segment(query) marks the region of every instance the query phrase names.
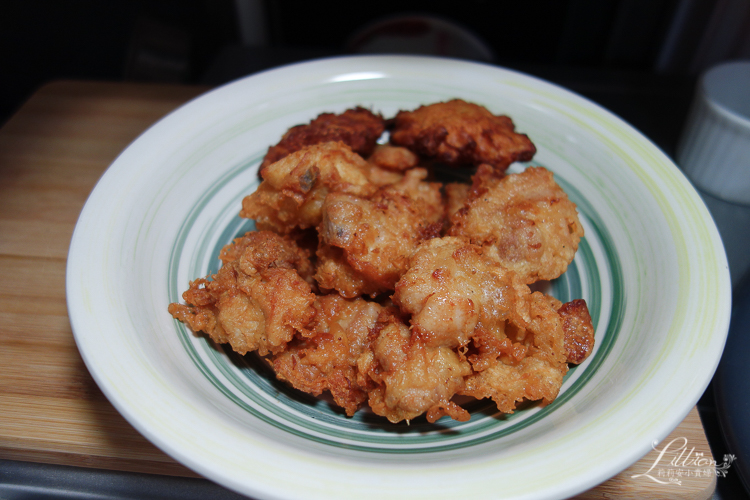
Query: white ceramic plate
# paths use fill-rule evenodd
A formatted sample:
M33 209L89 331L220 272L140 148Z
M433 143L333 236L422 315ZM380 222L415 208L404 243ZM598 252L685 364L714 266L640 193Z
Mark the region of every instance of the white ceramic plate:
M632 127L591 102L543 81L487 65L424 57L354 57L316 61L277 69L231 83L190 102L154 125L123 152L102 178L84 208L74 234L68 262L67 291L70 315L78 346L92 375L115 407L146 437L183 464L228 488L261 499L530 498L561 498L591 488L634 463L681 422L708 384L722 352L729 320L730 290L728 269L719 236L700 198L670 160ZM579 208L586 233L576 258L565 275L551 284L552 293L562 300L587 299L595 324L597 346L591 358L568 374L558 400L546 407L531 406L510 416L497 415L491 404L475 403L470 421L462 424L443 417L435 426L414 420L410 426L388 424L366 412L348 420L324 401L300 395L280 384L251 357L238 357L190 332L167 313L167 304L178 300L189 281L217 270L219 248L253 225L237 216L242 198L257 186L257 167L266 150L290 126L308 121L320 113L361 105L391 116L398 110L456 97L483 104L496 113L508 114L539 148L533 163L548 167Z

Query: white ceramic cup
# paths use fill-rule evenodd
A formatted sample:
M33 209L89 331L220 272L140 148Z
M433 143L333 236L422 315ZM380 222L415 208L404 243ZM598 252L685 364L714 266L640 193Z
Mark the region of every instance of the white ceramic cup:
M684 130L677 148L676 160L685 173L698 188L718 198L729 202L750 205L750 61L735 61L718 65L704 73L698 82L696 94Z
M750 61L737 61L719 64L702 75L698 83L695 96L676 153L676 161L696 187L710 211L719 230L725 247L733 286L737 286L744 279L750 279Z

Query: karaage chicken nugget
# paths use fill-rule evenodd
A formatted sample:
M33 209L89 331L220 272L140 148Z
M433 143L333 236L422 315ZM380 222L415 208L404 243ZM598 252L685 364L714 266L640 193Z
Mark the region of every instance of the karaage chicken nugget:
M530 161L536 152L536 148L526 135L515 132L515 126L509 117L501 115L494 115L483 106L457 99L423 106L413 111L400 111L395 117L393 129L390 133L390 142L395 145L403 146L424 157L455 166L464 165L476 166L483 163L491 165L499 172L505 171L510 164L516 161Z
M404 172L414 168L419 164L419 157L406 148L389 145L377 145L374 151L367 159L368 170L366 174L370 182L379 186L383 186L399 182L404 176Z
M291 128L286 132L279 143L270 147L261 164L261 176L265 167L304 147L325 142L340 141L346 144L355 152L363 156L367 156L373 151L377 140L382 134L385 129L385 121L382 116L362 107L346 110L343 114L323 113L306 125L298 125Z
M503 339L506 325L509 321L524 326L529 317L528 306L523 297L529 293L528 287L519 281L515 273L501 266L492 248L483 248L463 238L453 237L442 237L423 242L409 260L408 270L396 284L393 300L403 311L412 315L411 322L412 333L425 345L434 347L465 348L476 333L487 331Z
M479 371L474 367L475 373L465 379L465 387L461 393L478 399L491 398L501 412L512 413L518 404L524 400L535 401L541 400L543 404L549 404L558 396L564 375L568 372L567 355L564 343L565 337L562 327L562 320L545 296L538 291L526 296L529 309L529 321L523 326L516 324L505 330L509 340L520 348L514 353L501 352L500 356L487 367ZM483 359L485 366L487 360Z
M444 191L446 196L445 211L446 220L450 220L453 215L466 205L469 195L471 186L469 184L457 182L453 182L444 184Z
M435 422L445 414L459 421L469 420L471 414L452 401L452 397L464 388L464 378L471 373L471 365L448 347L428 347L414 338L407 327L400 319L394 317L379 330L370 350L360 357L358 367L363 377L375 385L368 392L368 402L374 413L385 417L393 423L411 420L425 413L428 422Z
M310 251L300 246L298 240L290 236L284 236L268 231L251 231L222 248L219 254L219 258L224 265L236 260L240 264L240 269L247 270L249 274L252 269L259 271L274 268L283 268L295 270L308 282L312 282L312 277L314 273L314 268L310 260Z
M452 349L471 365L472 373L465 378L465 385L456 393L481 399L491 397L501 412L512 412L522 400L541 400L548 403L556 397L567 369L567 354L562 317L543 293L533 292L512 271L502 266L494 248L477 246L459 237L442 237L422 243L410 260L408 271L397 284L393 300L405 312L411 313L412 342L428 347L443 347Z
M404 195L415 203L418 211L428 224L433 224L442 223L445 216L445 202L440 183L427 181L429 174L428 170L420 167L407 170L399 181L389 186L393 191L398 192Z
M256 228L287 234L298 228L304 229L317 226L321 220L321 207L328 192L342 192L360 195L370 194L377 187L370 182L366 174L368 167L366 161L342 142L327 142L303 148L266 167L262 172L263 180L257 190L243 199L240 217L256 220Z
M582 299L577 299L563 304L554 297L547 296L548 301L561 317L563 322L563 329L565 336L565 345L568 363L579 364L586 360L593 350L595 339L594 329L586 301Z
M315 312L313 305L315 298L310 285L297 273L296 268L309 269L311 265L307 260L307 254L299 250L294 241L271 232L252 232L237 240L222 252L224 263L216 275L191 282L189 288L183 295L186 305L175 303L170 304L168 310L172 316L189 326L194 331L207 333L216 343L229 343L233 350L241 354L257 350L260 355L281 352L297 332L308 332L307 327L314 318Z
M354 293L374 295L391 291L405 270L408 256L422 240L437 236L442 227L442 197L438 184L415 181L409 176L403 184L383 187L367 198L339 192L329 193L323 205L322 222L319 227L321 246L318 252L318 271L316 279L321 289L334 289L348 298ZM361 288L352 290L353 279L362 279ZM352 273L343 269L345 263L353 269ZM337 247L340 253L324 247Z
M389 171L402 172L418 166L419 162L419 157L408 148L386 144L381 145L377 145L372 153L367 159L371 163Z
M309 338L299 337L287 345L287 349L269 359L278 378L287 382L297 389L318 396L325 391L330 392L336 404L345 409L347 415L352 416L363 402L367 401L367 382L358 383L357 362L364 352L369 351L378 319L385 308L374 302L366 301L360 298L348 300L336 294L318 297L314 304L316 315L310 327L312 334Z
M530 284L540 280L551 280L561 275L573 259L584 232L575 205L555 181L551 172L542 167L530 167L521 173L508 175L498 179L491 179L484 183L473 187L464 206L452 214L448 235L468 237L473 243L496 248L504 266L515 271L525 283Z
M324 291L335 291L345 298L353 298L366 295L374 297L383 292L383 287L376 282L370 280L347 262L343 249L320 242L316 254L317 258L316 271L314 277L319 288Z

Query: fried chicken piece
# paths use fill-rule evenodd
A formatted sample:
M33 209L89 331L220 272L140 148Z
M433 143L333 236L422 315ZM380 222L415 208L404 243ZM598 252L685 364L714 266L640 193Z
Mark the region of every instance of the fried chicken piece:
M246 270L249 275L253 270L260 271L275 268L283 268L297 271L306 281L311 282L314 271L310 258L310 251L299 246L299 240L293 237L280 235L269 231L252 231L239 238L234 239L231 243L223 247L220 252L219 257L223 264L227 264L233 261L237 261L241 269Z
M467 183L463 182L452 182L444 184L444 189L446 196L446 217L449 222L454 215L461 209L465 207L470 200L473 200L485 193L488 187L495 184L506 175L504 172L498 172L490 165L482 163L470 177L471 182Z
M328 192L342 192L360 195L369 194L376 188L367 177L368 166L365 160L341 142L328 142L303 148L266 167L262 172L263 180L256 191L243 199L240 217L255 219L257 228L287 234L298 228L304 229L317 226L321 220L321 207Z
M375 147L377 139L381 136L385 128L385 121L381 115L361 107L346 110L343 114L323 113L306 125L298 125L291 128L286 132L279 143L270 147L261 164L261 175L266 167L305 147L326 142L340 141L346 144L355 152L363 156L369 155Z
M525 399L551 401L556 397L567 369L567 354L564 343L563 320L544 295L539 292L532 293L517 277L514 272L503 267L493 247L483 248L456 237L443 237L424 242L411 258L408 271L397 284L393 300L405 312L411 313L412 340L427 348L447 348L463 355L472 368L472 373L465 377L465 386L457 390L457 394L472 396L479 399L491 397L501 412L513 412L517 404Z
M445 212L446 219L450 220L450 218L462 208L464 207L468 199L470 191L470 185L465 183L454 182L444 184L444 190L446 195Z
M299 390L318 396L325 391L330 391L336 404L344 408L348 416L352 416L363 402L367 400L367 383L358 384L357 362L364 352L369 352L370 346L378 319L385 309L378 304L360 299L347 300L335 294L318 297L314 305L316 313L314 321L310 328L314 334L308 338L298 338L291 342L284 351L272 357L270 361L279 379L286 381Z
M419 159L416 155L406 148L389 145L377 145L371 156L367 158L368 168L367 175L370 181L378 186L382 186L399 183L408 171L418 166ZM426 174L426 170L422 169Z
M403 146L422 156L452 165L478 165L484 163L491 165L499 172L505 171L510 164L516 161L530 161L536 152L536 148L526 135L517 133L511 119L506 116L494 115L484 107L458 99L422 106L413 111L401 111L396 115L394 127L390 134L390 142L395 145Z
M565 345L568 363L579 364L586 360L593 350L595 339L594 330L591 317L585 300L581 299L577 299L563 304L554 297L546 296L551 305L558 313L562 319L563 323L562 327L565 335Z
M431 423L446 415L460 421L467 421L470 417L469 413L450 399L464 388L464 378L471 373L471 366L448 347L429 347L415 340L404 323L395 318L381 329L369 352L361 356L358 364L359 372L377 385L369 390L368 402L374 413L385 417L394 424L403 420L409 421L425 413L427 420Z
M442 226L442 198L438 184L422 182L418 171L406 177L399 184L382 188L367 198L344 193L330 193L324 201L322 222L318 229L322 248L318 251L319 271L315 276L321 289L334 289L349 297L354 293L366 293L372 296L391 290L405 270L408 257L420 241L437 236ZM330 272L329 269L341 269L344 261L353 268L353 272ZM353 277L364 279L361 286L352 290ZM342 249L343 259L331 250L325 246ZM330 256L336 261L330 263Z
M470 415L449 399L464 386L463 378L471 373L469 363L460 360L457 354L447 348L429 348L410 341L409 329L400 317L397 309L361 299L345 299L336 294L318 297L315 304L316 316L311 328L315 333L308 338L296 337L284 351L272 357L270 361L279 379L290 383L293 387L317 396L326 391L330 392L336 404L341 406L351 417L366 400L376 414L384 416L394 423L415 418L425 412L430 423L447 414L466 421Z
M498 179L485 179L472 188L465 205L451 216L448 235L468 237L473 243L496 248L504 266L515 271L525 283L530 284L540 280L551 280L561 275L573 259L584 231L578 217L576 206L554 180L551 172L541 167L530 167L521 173L508 175Z
M318 259L314 277L319 288L326 291L336 290L343 298L353 298L365 295L376 296L382 291L382 287L368 279L349 264L345 258L344 251L340 248L323 243L318 246L316 254Z
M465 388L460 394L479 398L492 398L500 412L512 413L518 404L524 400L535 401L541 400L543 404L548 404L556 398L568 369L561 318L540 292L535 292L527 296L530 318L525 329L517 325L512 329L505 330L512 335L508 339L525 351L520 355L499 357L485 369L478 371L466 378Z
M191 282L189 288L183 295L186 305L175 303L168 305L170 314L187 325L195 332L203 331L218 343L229 343L233 350L241 354L257 350L260 355L281 352L297 332L308 332L307 327L314 317L313 305L315 298L310 286L295 269L311 269L306 252L301 251L292 240L270 232L251 232L224 248L221 253L224 264L217 273L208 279L202 278Z
M396 146L386 144L384 145L377 145L372 153L367 159L371 163L387 170L398 172L403 172L419 165L419 157L409 149L404 147Z
M424 345L434 347L465 348L476 333L486 331L503 338L507 321L524 327L528 319L528 306L522 297L529 294L528 287L519 281L515 274L501 266L493 248L484 249L462 238L452 237L443 237L429 240L421 244L409 260L408 270L396 284L393 300L403 311L412 314L411 329Z
M404 195L416 204L421 215L425 218L427 223L432 224L442 223L445 213L444 198L441 191L441 184L436 182L429 182L426 180L429 174L427 170L423 168L414 168L405 172L402 178L397 182L389 186L395 191Z
M369 162L368 161L367 166L366 176L371 183L379 187L393 184L399 182L403 177L403 173L385 169L373 163Z

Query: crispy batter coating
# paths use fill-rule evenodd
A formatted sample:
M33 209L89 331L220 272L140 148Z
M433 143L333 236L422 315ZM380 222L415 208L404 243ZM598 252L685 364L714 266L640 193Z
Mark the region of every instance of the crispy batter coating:
M234 239L231 243L223 247L220 251L219 258L224 265L234 261L238 262L240 269L244 270L247 274L251 274L253 269L258 272L273 268L283 268L297 271L306 281L311 282L314 269L310 260L310 252L299 245L299 240L288 236L284 236L268 231L252 231L239 238Z
M378 283L372 281L349 264L342 249L325 243L320 243L316 252L317 260L316 271L314 277L319 288L324 291L336 291L344 298L355 298L361 296L368 296L375 297L381 292L382 288Z
M415 418L425 413L429 421L433 422L445 414L461 420L467 420L470 414L451 401L452 396L464 387L463 378L471 373L470 365L448 348L430 348L412 341L408 326L401 320L396 309L360 299L345 299L336 294L318 297L315 304L316 317L312 327L314 334L308 338L297 338L281 353L272 357L270 361L279 379L286 381L298 389L318 396L328 390L335 401L351 417L366 400L375 413L387 418L394 423Z
M413 111L401 111L396 115L394 127L390 134L390 142L395 145L404 146L420 155L452 165L478 165L484 163L489 164L502 173L514 161L528 161L535 155L536 148L526 135L515 132L514 124L508 116L494 115L482 106L458 99L423 106Z
M307 269L311 267L305 252L300 251L292 240L270 232L251 232L222 251L224 263L219 272L208 279L203 278L190 282L190 288L182 295L187 305L173 303L169 305L169 311L172 316L186 324L195 332L203 331L218 343L229 343L233 350L241 354L257 350L261 355L282 351L296 332L308 332L307 327L314 317L313 303L315 298L310 286L299 274L295 268ZM264 247L279 250L275 255L268 253Z
M570 201L564 191L555 183L552 173L542 167L529 167L523 172L481 182L473 187L464 206L451 216L448 235L468 237L473 243L496 248L504 265L518 274L525 283L554 279L562 274L573 259L583 232L574 203Z
M579 364L586 360L593 350L595 341L594 330L591 317L585 300L579 298L561 305L555 298L549 298L554 301L553 306L561 317L563 322L563 329L565 336L565 345L568 363Z
M496 255L492 255L493 249L484 249L462 238L444 237L430 240L422 244L409 260L408 271L396 285L393 300L404 311L412 314L412 331L425 345L434 347L465 348L476 331L485 330L501 336L508 320L524 325L528 315L526 303L520 298L529 291L527 287L519 281L514 273L500 266Z
M518 325L507 329L508 341L517 347L513 353L500 356L485 369L478 371L466 378L466 385L461 394L474 397L478 399L491 398L501 412L512 413L518 404L524 400L535 401L541 400L545 404L552 402L557 396L568 368L561 319L540 291L525 296L529 311L529 320L524 329ZM486 356L482 361L486 364Z
M406 172L418 166L419 158L413 153L405 148L388 145L377 145L373 153L367 159L367 168L366 175L372 184L379 186L395 184L402 180Z
M525 399L551 401L556 397L567 369L562 318L540 292L532 293L526 285L519 281L515 273L502 266L493 248L483 248L456 237L445 237L424 242L410 260L408 271L397 284L393 300L404 311L412 314L411 327L414 336L423 346L449 348L465 356L474 371L465 378L465 386L456 393L482 398L491 397L502 412L513 412L517 403Z
M465 183L454 182L444 184L444 189L446 197L445 209L445 215L447 220L450 220L460 209L464 207L468 199L470 192L470 185Z
M337 192L328 194L323 205L319 234L322 248L318 253L320 271L315 275L321 289L334 289L350 298L353 293L374 295L393 290L394 286L405 270L408 257L422 240L436 236L442 226L442 197L438 184L423 182L418 172L405 176L399 184L381 188L368 198ZM344 261L353 268L352 272L330 272L335 268L342 269ZM352 289L353 279L362 278L361 286ZM335 247L342 250L341 255L325 247Z
M367 166L367 170L365 174L369 181L374 185L379 187L393 184L398 182L404 177L403 173L390 170L381 167L373 163L368 161Z
M405 324L394 321L382 329L373 345L371 357L362 357L358 368L372 380L380 382L369 391L369 405L376 414L383 416L394 423L404 420L409 421L424 413L429 422L434 422L445 414L459 421L467 421L470 417L469 413L450 399L464 388L464 378L471 373L471 366L455 352L447 347L429 347L418 341L414 340Z
M385 128L385 121L382 116L362 107L348 109L343 114L323 113L306 125L300 125L290 128L284 135L279 143L270 147L261 165L261 176L264 168L305 147L326 142L340 141L346 144L355 152L364 156L369 155L375 147L377 139L381 136Z
M257 228L287 234L298 228L308 228L317 226L321 220L321 207L328 192L342 192L361 195L367 194L376 188L367 177L368 166L365 160L342 142L328 142L303 148L268 166L262 172L263 180L256 191L243 199L240 217L255 219Z
M369 156L368 161L384 169L398 172L402 172L418 166L419 162L419 157L410 150L404 147L396 146L386 144L376 146L372 154Z
M405 172L402 178L397 182L390 186L393 191L401 193L409 199L416 205L418 210L428 223L432 225L443 222L445 211L445 204L444 197L441 191L441 184L436 182L429 182L426 180L429 174L428 170L421 168L414 168Z
M298 338L287 346L287 349L272 357L270 361L279 379L286 381L299 390L318 396L325 391L329 391L338 405L345 409L347 415L352 416L363 402L367 401L367 390L366 383L358 383L357 362L364 352L369 351L373 331L384 308L376 303L366 301L360 298L348 300L335 294L318 297L314 305L316 313L315 319L310 328L314 334L308 338Z

